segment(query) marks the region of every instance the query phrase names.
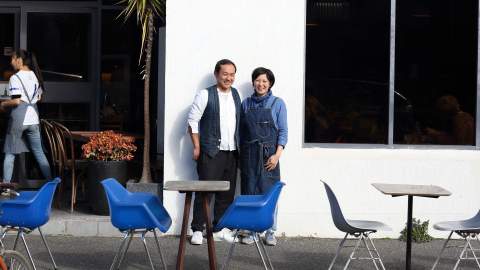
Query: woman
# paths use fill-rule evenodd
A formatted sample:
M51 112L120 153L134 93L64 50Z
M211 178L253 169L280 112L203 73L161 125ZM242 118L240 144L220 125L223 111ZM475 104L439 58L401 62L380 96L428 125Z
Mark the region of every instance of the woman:
M263 67L259 67L254 70L252 74L252 82L254 89L254 93L242 102L241 127L241 163L242 193L251 195L254 194L265 194L272 187L274 183L280 180L280 168L278 162L288 139L287 116L286 106L283 100L277 97L273 96L271 89L275 82L275 78L272 71ZM274 234L276 227L276 219L273 228L267 231L265 235L265 241L267 245L276 245L276 240ZM249 244L253 243L252 236L242 238L242 243Z
M23 50L15 51L11 58L11 64L16 72L10 79L9 84L11 99L0 103L0 109L4 110L11 107L10 117L4 147L5 158L3 166L4 182L9 183L12 177L15 157L16 154L29 151L22 137L25 134L28 139L29 145L35 158L37 161L44 177L49 180L51 179L51 173L49 164L42 147L40 135L39 116L36 103L40 101L43 90L43 82L40 71L35 56L30 52Z

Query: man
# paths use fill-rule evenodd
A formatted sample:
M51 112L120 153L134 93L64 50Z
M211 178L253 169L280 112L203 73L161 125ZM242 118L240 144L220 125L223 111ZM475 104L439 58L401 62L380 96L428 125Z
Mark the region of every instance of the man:
M235 78L236 70L235 64L226 58L217 62L215 66L214 73L217 83L197 93L188 116L189 131L193 145L193 159L197 161L197 169L199 180L222 180L230 182L230 190L225 192L219 192L215 194L214 213L213 225L217 223L234 198L236 181L239 143L239 125L241 106L241 101L238 91L232 87ZM201 198L196 196L194 203L193 219L191 225L193 233L190 244L201 245L203 241L203 232L205 225ZM227 228L219 232L214 232L214 239L221 240L233 241L233 237Z

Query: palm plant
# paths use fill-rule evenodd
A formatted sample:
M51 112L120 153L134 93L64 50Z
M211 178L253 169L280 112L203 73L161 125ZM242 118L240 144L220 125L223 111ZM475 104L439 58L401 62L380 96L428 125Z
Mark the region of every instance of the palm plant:
M122 0L118 3L125 6L119 16L122 17L126 20L136 13L137 22L142 29L141 48L139 60L139 65L144 59L144 68L142 72L144 83L144 138L143 161L143 167L140 182L145 183L151 182L152 180L150 169L150 157L149 153L150 145L150 126L149 103L150 80L151 70L151 61L153 42L155 29L154 22L156 18L163 19L165 15L165 0Z

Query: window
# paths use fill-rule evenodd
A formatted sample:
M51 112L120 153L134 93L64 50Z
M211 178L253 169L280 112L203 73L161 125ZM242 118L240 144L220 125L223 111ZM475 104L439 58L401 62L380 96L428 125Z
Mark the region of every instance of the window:
M15 49L15 13L0 13L0 81L8 81L10 77L14 72L11 66L10 62L11 58L11 54ZM0 89L0 94L2 95L6 94L6 88L4 89Z
M45 81L89 81L89 65L91 14L59 13L29 13L27 17L28 22L27 45L28 49L36 54L41 69L44 77Z
M396 1L395 36L391 36L391 7L389 1L307 0L305 104L305 143L343 143L362 144L475 145L477 82L477 49L478 1L430 0L414 0ZM395 45L395 53L390 52L391 45Z

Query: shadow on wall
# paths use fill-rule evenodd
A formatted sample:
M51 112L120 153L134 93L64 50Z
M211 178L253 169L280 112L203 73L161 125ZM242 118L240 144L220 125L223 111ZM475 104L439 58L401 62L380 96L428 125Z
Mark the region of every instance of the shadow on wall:
M199 178L196 171L196 162L192 159L193 149L190 137L187 131L188 125L187 121L188 119L188 114L190 110L190 104L189 106L180 111L172 127L170 134L169 152L176 165L174 168L174 174L177 180L195 180ZM216 83L213 74L207 74L199 83L197 89L193 89L185 92L191 93L191 100L192 102L198 90L203 89ZM180 231L183 211L177 211L177 215L171 219L179 221L173 231ZM177 196L175 204L179 209L183 209L184 201L184 195ZM174 179L166 179L167 181Z

